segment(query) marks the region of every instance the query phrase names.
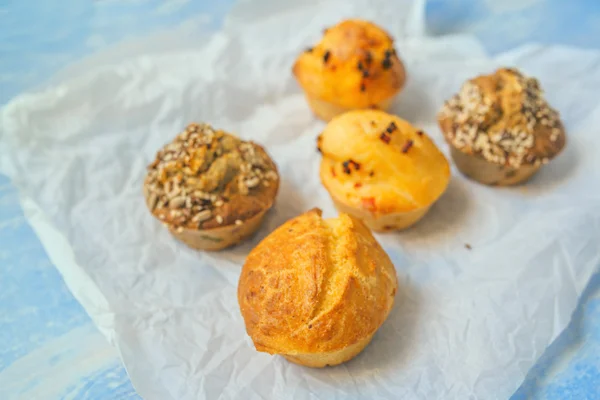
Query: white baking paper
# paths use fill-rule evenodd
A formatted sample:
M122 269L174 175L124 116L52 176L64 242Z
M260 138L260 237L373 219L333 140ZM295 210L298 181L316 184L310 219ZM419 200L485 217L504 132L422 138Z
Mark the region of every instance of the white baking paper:
M530 46L489 59L471 37L423 38L423 3L418 1L372 1L286 2L263 0L236 6L221 32L199 36L190 26L122 47L71 69L47 88L18 97L0 111L0 166L19 189L27 217L70 288L104 334L117 346L137 391L147 400L218 398L369 399L506 399L518 387L530 367L568 322L578 298L600 261L600 135L600 54L567 48ZM484 187L464 178L454 169L450 187L422 222L405 232L377 236L397 267L400 283L395 309L364 353L342 366L317 370L296 366L278 357L256 352L246 335L235 295L240 268L250 249L283 221L317 205L329 216L335 215L329 197L319 182L315 136L325 125L312 116L289 70L297 53L317 40L323 28L349 16L360 16L379 22L393 34L408 71L408 84L393 108L396 113L427 131L444 151L448 151L433 120L438 109L465 79L506 64L516 66L540 79L550 103L560 110L568 131L568 148L526 185L513 188ZM155 151L191 121L203 121L263 143L278 164L283 182L277 203L257 235L247 243L220 253L196 252L175 241L147 211L140 191L146 168Z

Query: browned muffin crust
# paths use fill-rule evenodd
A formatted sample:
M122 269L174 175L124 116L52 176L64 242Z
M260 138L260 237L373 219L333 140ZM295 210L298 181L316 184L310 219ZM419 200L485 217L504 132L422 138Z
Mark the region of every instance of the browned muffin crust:
M314 209L288 221L274 231L250 252L242 269L238 285L238 300L247 331L258 351L291 356L302 354L317 355L342 350L372 336L386 319L392 307L398 286L395 268L388 256L364 224L346 214L342 214L337 218L323 219L321 209ZM336 360L336 364L347 360Z
M458 93L446 102L438 116L438 121L447 141L457 149L467 154L476 154L493 163L517 168L521 165L536 165L545 164L562 150L566 141L564 128L559 118L559 113L548 105L538 82L535 78L527 77L515 69L502 67L493 74L480 76L466 82Z
M235 224L241 225L246 220L271 207L278 189L279 181L276 166L262 147L252 142L247 142L220 130L213 129L210 125L192 123L170 143L163 147L157 154L153 163L149 165L144 187L148 207L156 217L173 228L206 229Z

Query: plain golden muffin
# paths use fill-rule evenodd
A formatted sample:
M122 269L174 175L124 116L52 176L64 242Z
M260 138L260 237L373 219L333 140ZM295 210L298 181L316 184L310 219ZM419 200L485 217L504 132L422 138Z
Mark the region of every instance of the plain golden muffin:
M405 69L394 48L393 39L382 29L373 23L357 19L351 19L342 22L324 31L324 36L318 44L299 55L293 67L293 73L306 94L309 105L317 116L326 121L346 111L357 109L387 109L395 96L403 87L405 80Z
M279 180L276 166L262 147L252 142L244 141L223 131L214 129L208 124L190 124L187 129L159 151L153 163L148 166L148 171L144 184L144 194L147 206L155 217L163 223L176 238L193 248L203 250L218 250L238 243L253 233L259 226L265 214L272 206L278 190Z
M415 223L424 216L430 207L444 192L449 182L450 172L448 161L424 131L418 130L409 123L397 117L378 110L361 110L346 113L333 119L318 138L318 148L322 155L320 170L320 178L339 211L348 213L362 220L373 230L380 231L403 229Z
M363 222L341 213L338 218L323 219L319 209L314 209L286 222L267 237L250 253L243 267L238 286L238 300L247 331L258 351L281 355L295 363L312 367L321 367L340 364L356 356L371 340L374 334L385 321L392 307L398 284L394 265Z
M482 183L492 185L511 185L520 183L525 181L562 151L566 143L565 131L557 111L551 108L544 98L539 83L535 78L527 77L515 69L503 68L490 75L482 75L468 81L462 86L460 92L447 101L438 115L438 122L447 142L451 145L452 157L460 171L467 176Z

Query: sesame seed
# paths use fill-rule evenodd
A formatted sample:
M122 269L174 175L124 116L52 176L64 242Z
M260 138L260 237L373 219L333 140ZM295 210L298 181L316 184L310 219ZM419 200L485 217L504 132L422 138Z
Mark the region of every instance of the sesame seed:
M243 224L244 223L240 220L239 219L235 220L235 225L239 225L238 226Z
M221 215L217 215L215 218L218 224L222 224L223 222L223 217Z
M514 117L504 114L501 120L510 122L504 132L494 132L494 115L506 113L500 102L501 97L506 85L501 76L495 77L498 81L495 85L497 97L491 97L484 93L474 80L466 82L458 93L446 101L439 115L441 119L446 118L450 120L452 128L449 132L445 132L447 139L457 148L469 147L489 161L502 164L507 163L516 166L529 161L525 158L531 148L535 148L536 134L536 126L544 126L553 127L558 124L558 114L550 108L543 98L537 80L525 77L516 70L510 73L515 75L517 82L515 86L522 92L521 105L515 110L518 114Z

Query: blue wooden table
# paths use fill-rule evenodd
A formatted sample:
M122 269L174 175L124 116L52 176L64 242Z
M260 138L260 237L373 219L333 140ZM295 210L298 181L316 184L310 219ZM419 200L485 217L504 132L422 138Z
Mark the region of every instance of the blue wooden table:
M0 175L0 399L134 399L138 398L114 349L109 346L68 290L26 221L18 201L18 195L6 177ZM24 90L40 84L70 62L124 39L175 26L192 16L205 14L211 18L210 26L217 29L233 0L192 2L185 0L68 1L0 0L0 106ZM474 33L493 54L530 41L552 44L561 44L600 49L600 2L596 0L565 1L561 0L449 1L435 0L427 4L428 32L433 35L462 32ZM596 275L586 290L569 327L551 346L532 370L513 399L600 399L600 275Z

